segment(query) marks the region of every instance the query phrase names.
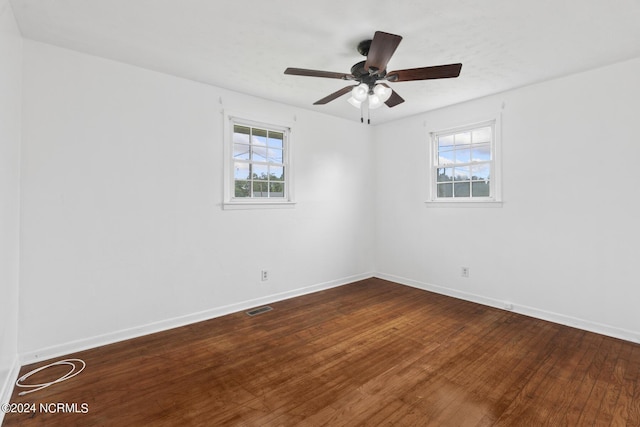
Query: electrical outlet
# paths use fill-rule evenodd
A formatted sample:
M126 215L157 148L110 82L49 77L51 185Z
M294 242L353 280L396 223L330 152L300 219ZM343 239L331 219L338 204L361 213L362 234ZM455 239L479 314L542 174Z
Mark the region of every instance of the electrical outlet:
M262 270L261 273L261 280L263 281L267 281L268 279L268 271L266 270Z
M469 267L461 267L461 277L468 278L469 276Z

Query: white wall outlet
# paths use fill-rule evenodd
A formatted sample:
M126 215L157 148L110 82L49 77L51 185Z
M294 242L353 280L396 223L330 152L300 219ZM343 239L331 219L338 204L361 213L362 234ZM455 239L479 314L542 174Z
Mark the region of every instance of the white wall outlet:
M469 278L469 267L461 267L461 272L460 270L461 277Z
M263 281L267 281L268 279L268 271L266 270L261 270L261 280Z

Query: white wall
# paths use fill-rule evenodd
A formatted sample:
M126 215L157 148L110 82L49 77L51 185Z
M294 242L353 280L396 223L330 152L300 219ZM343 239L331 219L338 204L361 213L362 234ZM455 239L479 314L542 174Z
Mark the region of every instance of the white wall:
M607 67L515 90L377 127L376 138L377 179L376 268L378 275L412 285L498 306L511 301L516 311L632 340L640 340L639 288L636 268L640 242L638 168L640 149L638 118L640 107L640 58ZM490 116L502 111L503 208L429 208L423 203L427 196L427 136L429 131ZM470 267L470 278L460 278L460 266Z
M373 269L372 156L370 130L362 125L63 49L25 40L24 48L23 223L20 306L20 351L27 360L61 353L191 321L370 276ZM229 211L221 209L223 153L222 107L238 112L265 114L293 122L294 163L297 204L294 209ZM260 269L269 269L269 281L260 282Z
M11 384L13 377L12 373L18 365L18 292L20 185L20 133L21 97L22 41L8 0L0 0L0 217L0 403L5 401L12 389ZM0 423L3 416L0 412Z

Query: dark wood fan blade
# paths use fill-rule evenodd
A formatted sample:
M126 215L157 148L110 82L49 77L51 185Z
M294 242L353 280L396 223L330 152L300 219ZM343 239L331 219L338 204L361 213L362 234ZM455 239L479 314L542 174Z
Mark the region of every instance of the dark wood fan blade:
M452 64L436 66L418 68L392 71L388 73L386 77L388 81L396 82L433 79L452 78L458 77L460 73L462 65L460 62L456 64Z
M314 105L321 105L326 104L331 101L351 91L353 87L354 86L348 86L335 92L315 102Z
M406 101L394 91L392 91L392 95L391 96L385 103L388 107L393 107Z
M381 73L386 70L387 64L401 41L402 37L398 35L377 31L374 35L365 64L365 70L379 72Z
M337 79L350 80L354 78L351 74L323 71L306 69L296 68L287 68L284 73L290 75L307 76L314 77L333 78Z
M392 93L388 100L384 102L390 108L402 103L406 101L392 89ZM390 88L387 84L381 83L384 87Z

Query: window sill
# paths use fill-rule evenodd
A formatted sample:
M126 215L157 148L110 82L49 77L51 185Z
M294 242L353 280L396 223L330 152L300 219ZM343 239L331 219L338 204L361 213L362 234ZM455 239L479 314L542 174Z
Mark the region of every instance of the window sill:
M502 208L503 204L503 201L489 201L491 200L481 201L459 200L457 201L426 201L425 203L426 207L431 208Z
M263 209L290 209L295 207L295 202L289 201L234 201L230 202L224 202L222 205L223 210L240 210Z

